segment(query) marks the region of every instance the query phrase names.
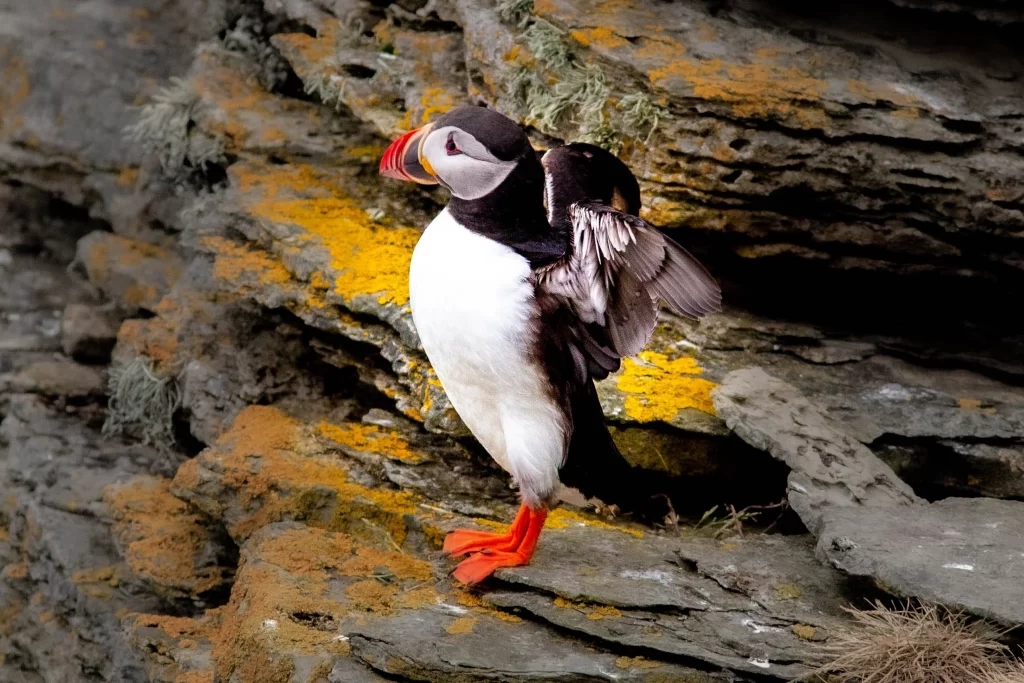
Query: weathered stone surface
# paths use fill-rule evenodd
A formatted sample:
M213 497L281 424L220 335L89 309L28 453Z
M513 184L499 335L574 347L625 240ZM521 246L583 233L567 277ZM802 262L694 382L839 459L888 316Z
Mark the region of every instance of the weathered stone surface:
M910 488L867 448L831 424L823 414L795 388L769 375L759 367L731 372L713 393L718 412L734 432L755 447L768 452L791 468L787 493L790 504L813 533L821 531L821 515L832 506L882 507L890 509L913 504L919 500Z
M853 575L872 578L887 590L960 609L1011 625L1024 623L1024 503L977 498L969 499L952 498L933 503L902 508L897 512L880 508L858 510L834 506L825 512L817 547L818 554L834 566Z
M569 526L566 530L549 532L530 567L501 571L500 578L525 590L486 592L484 600L499 606L520 608L559 627L603 641L666 656L681 656L749 674L768 674L788 680L806 673L816 657L810 641L827 639L829 630L841 622L841 587L836 576L816 563L808 539L787 537L737 539L724 542L703 538L636 538L618 531Z
M514 624L487 616L461 617L450 609L427 609L400 615L387 621L376 620L351 628L349 637L354 655L384 673L409 679L435 682L493 680L538 681L625 681L650 682L668 680L707 683L736 680L733 676L705 672L674 664L654 661L643 658L589 652L583 644L559 637L525 623Z
M98 307L79 304L71 304L64 309L61 321L61 343L65 354L81 362L107 362L116 341L118 322L111 313Z
M104 294L129 312L141 309L153 310L181 274L182 265L172 252L145 242L105 232L96 231L79 241L77 259L83 266L91 283L98 287Z
M107 487L104 498L115 522L112 532L121 554L135 574L152 582L154 592L175 597L199 597L230 583L235 562L230 547L204 519L188 509L187 504L170 494L170 481L164 478L143 475Z
M926 499L955 494L1021 497L1023 334L1011 311L1021 292L1020 19L1007 2L886 0L813 8L732 0L708 6L537 0L531 14L487 1L373 3L308 1L36 4L0 1L0 414L4 417L0 478L10 538L0 541L0 647L17 680L295 681L458 680L774 680L807 671L813 648L841 623L840 605L863 597L842 572L811 560L807 536L703 539L686 522L715 503L779 501L785 489L777 463L733 435L712 391L735 370L761 366L802 396L797 424L783 411L757 427L761 437L819 438L817 452L864 462L872 449ZM626 458L680 511L657 529L565 508L554 511L535 562L471 593L452 588L435 550L452 526L511 519L514 491L466 435L420 349L408 307L406 271L418 232L444 201L444 192L380 181L374 170L387 138L467 100L495 105L525 122L538 147L581 136L619 149L644 185L647 218L669 229L723 280L731 310L695 325L665 317L652 346L599 388ZM1003 584L951 586L929 557L885 557L917 537L950 554L1010 552L999 529L972 534L990 547L943 545L936 529L953 514L921 504L899 506L901 520L866 506L813 508L824 540L835 528L862 534L864 553L850 550L850 574L874 577L894 592L946 600L1007 621L985 598L1020 599ZM75 368L62 354L61 317L68 304L108 305L125 312L112 369L135 368L167 390L160 451L98 437L98 426L118 408L67 381L12 385L42 368ZM914 498L885 470L883 485L848 469L842 499ZM991 502L942 503L981 523ZM231 544L241 545L242 567L234 571Z
M102 395L105 389L104 375L94 368L62 359L62 360L39 361L27 366L7 381L7 391L30 393L39 393L55 396L81 397L92 395Z

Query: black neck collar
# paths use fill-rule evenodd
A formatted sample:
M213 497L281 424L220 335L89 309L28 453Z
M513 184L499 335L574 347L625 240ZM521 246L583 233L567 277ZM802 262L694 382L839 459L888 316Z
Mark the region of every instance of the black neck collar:
M519 159L514 169L499 187L484 197L473 200L465 200L453 196L448 205L449 212L459 224L476 233L510 247L529 261L534 268L553 262L565 254L569 245L569 232L563 228L555 229L549 224L543 205L543 193L544 173L543 168L531 150L531 154Z

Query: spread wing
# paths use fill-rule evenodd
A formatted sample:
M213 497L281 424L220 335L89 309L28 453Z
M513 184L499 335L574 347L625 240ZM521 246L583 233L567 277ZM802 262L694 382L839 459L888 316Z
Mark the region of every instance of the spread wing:
M571 251L558 261L535 270L537 291L558 299L575 316L573 354L578 369L599 380L618 368L620 359L638 353L650 340L657 321L658 301L664 301L675 313L695 319L721 309L721 291L719 285L697 259L671 239L641 219L599 203L579 202L569 208L573 234Z

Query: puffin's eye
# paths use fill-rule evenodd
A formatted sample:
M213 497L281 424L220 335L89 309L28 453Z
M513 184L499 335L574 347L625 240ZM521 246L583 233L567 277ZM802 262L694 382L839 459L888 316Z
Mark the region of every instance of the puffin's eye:
M450 156L460 154L462 153L458 147L454 139L454 133L450 133L445 144L445 149L446 153Z

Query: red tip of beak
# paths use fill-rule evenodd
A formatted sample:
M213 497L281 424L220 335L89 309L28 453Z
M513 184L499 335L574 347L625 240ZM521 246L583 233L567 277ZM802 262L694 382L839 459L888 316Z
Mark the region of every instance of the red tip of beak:
M401 180L410 181L415 181L405 170L404 161L406 149L410 141L421 131L417 129L404 134L394 141L386 150L381 160L379 170L380 175Z
M393 142L386 150L380 162L379 173L384 176L400 180L414 182L422 184L437 184L437 179L423 167L419 157L419 147L422 136L429 131L429 125L404 134Z

